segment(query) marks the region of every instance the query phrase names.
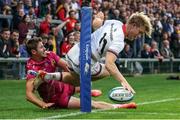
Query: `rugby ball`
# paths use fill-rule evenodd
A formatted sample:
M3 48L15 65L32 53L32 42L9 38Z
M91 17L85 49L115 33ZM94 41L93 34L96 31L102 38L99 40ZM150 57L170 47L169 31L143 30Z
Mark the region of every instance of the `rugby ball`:
M132 100L134 96L134 94L123 87L116 87L112 89L111 89L109 93L109 97L112 101L121 102L127 102Z

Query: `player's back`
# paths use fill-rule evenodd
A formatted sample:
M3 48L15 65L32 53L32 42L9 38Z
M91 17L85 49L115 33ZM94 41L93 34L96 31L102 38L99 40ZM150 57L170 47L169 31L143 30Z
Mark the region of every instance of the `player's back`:
M122 25L123 25L120 21L114 20L106 20L104 24L98 29L94 32L92 33L91 38L92 36L91 43L92 54L96 59L97 61L103 57L105 57L107 51L110 50L114 50L112 51L118 54L123 48L124 46L124 34L122 29Z

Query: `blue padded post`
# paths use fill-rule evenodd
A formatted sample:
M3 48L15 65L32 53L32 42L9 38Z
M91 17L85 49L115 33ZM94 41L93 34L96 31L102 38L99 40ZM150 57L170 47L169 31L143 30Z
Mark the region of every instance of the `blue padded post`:
M81 26L80 43L80 96L81 112L91 112L91 27L92 13L92 9L89 7L82 7L81 12Z

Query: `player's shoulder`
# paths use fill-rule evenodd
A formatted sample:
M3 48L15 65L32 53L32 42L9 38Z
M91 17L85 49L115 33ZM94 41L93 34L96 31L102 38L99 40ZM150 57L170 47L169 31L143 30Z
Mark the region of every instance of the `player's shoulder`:
M26 64L29 65L34 64L35 61L30 57L27 61Z
M107 20L103 23L106 24L116 24L123 25L123 23L121 21L117 20Z
M51 51L46 51L47 56L50 57L57 56L57 54Z
M53 60L54 61L55 59L56 62L60 60L60 56L59 56L55 53L51 51L47 51L47 57L46 58L51 61Z

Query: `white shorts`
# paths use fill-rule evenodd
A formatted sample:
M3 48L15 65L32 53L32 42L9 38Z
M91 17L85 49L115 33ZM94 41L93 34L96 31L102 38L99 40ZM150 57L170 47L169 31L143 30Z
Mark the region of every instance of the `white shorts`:
M73 46L73 48L71 48L69 52L68 52L66 56L66 60L68 64L68 66L70 69L78 74L80 74L79 55L80 50L79 49L79 44L75 44L77 45ZM93 62L95 61L91 59L91 75L94 76L100 75L103 71L104 70L104 66L103 64L98 62Z

